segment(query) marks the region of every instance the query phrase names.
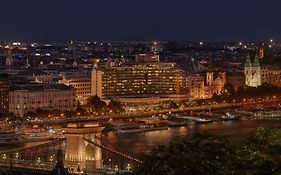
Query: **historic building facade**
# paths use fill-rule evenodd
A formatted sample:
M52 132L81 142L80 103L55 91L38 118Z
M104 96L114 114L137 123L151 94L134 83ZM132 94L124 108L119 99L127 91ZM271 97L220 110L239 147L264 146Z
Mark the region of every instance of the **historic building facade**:
M47 110L51 110L72 111L76 110L76 104L77 106L76 97L76 91L73 87L60 84L50 83L48 84L37 84L15 85L10 87L9 98L9 112L19 116L24 116L28 111L33 112L38 109Z
M280 87L281 87L281 70L279 66L262 66L261 71L261 79L262 83L266 83Z
M255 58L253 64L251 61L249 55L246 60L245 67L244 65L245 82L246 86L255 87L257 87L261 85L262 84L261 75L261 69L259 61L257 57Z

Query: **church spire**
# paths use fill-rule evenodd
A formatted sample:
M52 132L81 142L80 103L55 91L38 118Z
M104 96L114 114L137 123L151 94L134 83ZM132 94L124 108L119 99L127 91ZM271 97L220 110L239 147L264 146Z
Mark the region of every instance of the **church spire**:
M8 46L8 48L6 60L6 66L12 66L13 65L13 61L12 48L11 46Z
M259 59L257 58L259 58L258 53L257 53L255 57L254 61L252 65L254 67L260 67Z
M248 52L247 58L245 63L245 67L251 67L252 66L249 53Z
M30 67L29 60L30 59L26 58L26 68L29 68Z

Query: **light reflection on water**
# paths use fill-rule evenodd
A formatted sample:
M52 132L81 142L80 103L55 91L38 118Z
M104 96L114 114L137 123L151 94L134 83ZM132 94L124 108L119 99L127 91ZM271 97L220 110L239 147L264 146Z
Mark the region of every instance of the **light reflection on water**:
M115 147L120 149L124 149L132 153L136 154L149 151L155 146L161 144L167 144L175 139L182 138L186 136L190 136L192 133L197 131L202 132L207 132L215 134L227 136L232 142L238 142L253 135L256 129L257 128L262 125L266 125L277 128L281 126L281 122L274 120L237 120L239 121L217 122L202 124L191 124L184 127L169 128L169 130L154 131L145 133L121 134L116 134L112 132L106 133L103 134L103 141L108 144L114 145Z
M228 136L231 142L238 142L252 135L258 126L265 125L277 128L277 127L281 127L281 122L276 120L238 120L240 121L217 122L202 124L191 123L184 127L179 127L169 128L168 130L154 131L142 133L119 134L111 132L100 134L101 139L101 143L124 153L136 156L142 153L147 153L154 147L158 145L164 145L174 140L186 137L197 131L204 132L209 132L215 134ZM83 135L66 135L65 154L65 158L67 166L75 169L79 163L81 169L88 167L90 169L99 168L103 168L103 166L112 167L118 165L119 167L127 165L129 163L133 163L126 160L121 160L118 156L109 153L97 147L88 144L82 139ZM0 146L0 150L7 149L13 147L21 147L25 144L15 146ZM94 139L94 134L87 134L86 137ZM55 154L52 150L51 154Z

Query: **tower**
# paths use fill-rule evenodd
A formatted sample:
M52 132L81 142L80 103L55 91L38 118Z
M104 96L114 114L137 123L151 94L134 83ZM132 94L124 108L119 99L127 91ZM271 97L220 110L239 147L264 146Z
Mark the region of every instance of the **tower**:
M255 58L253 63L252 64L249 56L248 54L245 65L244 66L245 82L246 86L256 87L261 85L261 71L260 64L258 58L258 54Z
M249 54L248 55L244 66L245 82L246 86L251 86L252 74L252 66Z
M75 60L74 59L73 66L73 67L77 67L78 65L77 61Z
M100 97L101 99L102 95L102 71L98 69L98 65L99 59L95 59L93 65L93 67L91 75L91 96L96 96L96 95Z
M30 59L26 58L26 68L29 68L30 67L29 60Z
M12 47L9 46L7 53L6 62L6 66L12 66L13 64L13 58L12 51Z
M252 72L253 78L251 86L254 87L260 86L261 84L261 69L260 64L258 58L258 54L255 58L255 59L252 65Z

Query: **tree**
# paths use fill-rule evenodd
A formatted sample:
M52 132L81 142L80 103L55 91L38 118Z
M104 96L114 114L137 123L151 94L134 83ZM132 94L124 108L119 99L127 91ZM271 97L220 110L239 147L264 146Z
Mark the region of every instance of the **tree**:
M105 110L106 104L105 102L100 99L100 96L99 98L96 94L96 96L90 97L89 102L88 100L87 106L91 108L95 111L99 113Z
M76 111L76 114L85 115L87 114L87 112L82 106L78 100Z
M24 118L28 119L29 120L34 120L35 116L36 118L36 113L31 111L29 111L25 114Z
M0 109L0 120L2 120L6 119L7 116L5 115L4 111L1 111Z
M37 117L41 119L44 119L48 117L49 111L47 110L42 109L38 108L38 110L37 108L35 112Z
M223 88L222 93L223 95L227 97L232 96L235 94L235 90L232 84L228 83L226 83Z
M125 111L121 103L122 102L111 100L108 105L107 107L109 111L112 111L112 113L117 113L124 112Z
M232 144L224 137L220 137L212 135L196 133L192 138L177 141L173 142L166 146L159 146L153 149L150 154L143 156L144 163L140 167L135 173L139 175L159 175L157 174L166 175L191 174L202 175L208 174L215 175L226 175L231 174L235 175L258 174L281 174L281 129L271 129L266 127L262 127L257 130L255 135L239 144Z

